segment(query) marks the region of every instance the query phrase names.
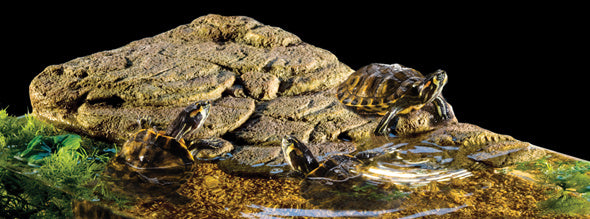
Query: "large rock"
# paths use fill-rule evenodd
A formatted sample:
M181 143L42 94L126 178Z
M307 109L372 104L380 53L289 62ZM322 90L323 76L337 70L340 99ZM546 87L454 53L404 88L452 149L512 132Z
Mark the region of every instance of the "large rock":
M30 83L30 96L34 113L42 118L52 121L68 129L119 142L124 140L137 128L136 120L142 117L150 117L155 126L164 129L182 107L192 102L206 99L215 100L209 119L202 130L189 138L221 136L239 127L246 122L254 111L257 101L267 101L279 97L286 97L329 89L342 82L352 71L329 52L305 43L298 37L279 28L264 25L248 17L209 15L199 18L188 24L149 38L139 40L117 49L97 53L48 67Z
M460 148L455 158L458 163L468 163L467 159L483 163L493 167L503 167L516 164L516 163L534 160L538 159L545 155L546 151L527 142L520 141L510 136L495 133L475 125L463 123L445 126L432 132L427 141L440 145L454 145Z
M373 131L381 117L360 115L339 103L333 88L343 82L353 71L329 52L305 43L298 37L279 28L264 25L248 17L209 15L198 18L192 22L155 36L135 41L123 47L78 58L62 64L49 66L30 83L30 95L33 111L39 117L51 121L63 128L117 142L125 141L138 127L137 119L148 117L156 127L163 130L188 103L207 99L212 101L211 114L199 131L187 137L188 141L197 138L216 139L221 147L205 148L201 155L208 158L223 153L235 146L233 159L228 159L227 169L250 174L252 166L264 164L266 173L277 172L277 166L284 167L279 145L282 136L290 134L309 144L314 154L322 156L339 152L349 153L357 149L355 144L373 138ZM396 130L399 136L386 141L428 142L453 148L455 161L460 167L473 162L484 163L494 167L500 167L540 157L543 153L528 143L519 141L509 136L499 135L473 125L458 123L455 118L445 121L436 121L436 109L428 103L423 109L401 116ZM430 146L416 145L422 148Z
M251 144L271 144L278 145L282 137L287 134L295 135L298 139L306 142L308 141L316 143L331 141L335 141L341 133L355 128L368 122L372 118L364 118L346 108L336 100L335 94L329 91L291 97L280 97L262 104L253 117L241 128L234 133L235 137L241 141Z

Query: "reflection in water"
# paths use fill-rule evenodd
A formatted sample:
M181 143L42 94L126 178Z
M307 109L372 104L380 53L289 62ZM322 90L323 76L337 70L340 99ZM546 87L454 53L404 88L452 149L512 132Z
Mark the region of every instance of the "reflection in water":
M414 146L414 148L412 149L408 149L408 151L415 154L422 153L441 153L442 151L435 148L423 146Z
M262 211L253 213L242 213L241 217L252 218L267 218L275 216L278 217L376 217L387 213L391 213L399 211L399 209L392 209L371 211L353 210L340 210L318 209L304 209L282 208L273 208L255 205L249 205L251 207Z
M453 179L463 179L474 175L471 171L449 165L455 161L454 157L458 151L457 147L442 146L427 142L404 142L397 139L389 139L385 142L381 141L370 142L360 146L361 150L353 156L363 161L359 168L354 168L356 175L340 180L336 180L320 176L306 177L301 184L301 196L318 208L331 210L298 210L269 208L259 207L264 212L258 213L267 216L273 215L292 216L338 216L351 217L376 216L390 211L394 212L401 208L413 192L413 188L427 185L433 182L444 182ZM429 212L432 208L420 215L429 215L447 211L453 211L463 208L456 205L449 205Z
M460 209L469 206L465 204L463 205L451 208L444 208L434 209L422 212L400 218L401 219L409 219L418 218L431 215L442 215L450 213L456 211Z
M471 172L464 169L452 170L437 170L415 169L399 169L385 163L378 163L376 166L368 168L367 172L363 176L371 180L380 181L384 181L396 184L402 184L414 187L418 186L422 186L434 181L442 182L443 181L447 181L453 178L457 178L460 179L472 176Z
M362 146L364 148L371 148L359 153L365 153L368 151L377 151L383 154L371 159L363 172L363 177L368 180L377 183L391 183L399 185L406 185L412 187L423 186L434 181L440 182L447 181L454 178L461 179L469 177L473 175L470 171L460 168L453 168L449 165L455 161L454 156L460 148L453 146L441 146L428 141L408 142L404 142L399 138L387 139L388 143L383 141L385 140L376 138ZM389 154L396 154L390 157Z
M279 218L288 217L377 217L382 216L385 214L397 212L402 209L390 209L369 211L357 210L340 210L318 209L304 209L282 208L273 208L256 205L250 205L249 207L259 210L261 212L251 213L246 213L242 212L241 216L248 218L266 218L281 217ZM431 215L442 215L447 214L468 206L464 204L460 206L449 208L442 208L429 210L406 216L402 219L407 219L418 218Z

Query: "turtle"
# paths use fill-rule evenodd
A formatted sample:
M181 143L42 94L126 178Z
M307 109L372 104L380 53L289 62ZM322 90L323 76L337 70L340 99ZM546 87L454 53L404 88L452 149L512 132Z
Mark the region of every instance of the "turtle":
M106 173L112 177L124 181L132 181L138 179L143 182L148 182L146 188L152 188L148 185L178 185L172 189L179 187L188 176L195 160L183 137L200 128L209 115L211 103L208 101L199 101L184 108L172 122L165 131L160 131L155 128L143 128L133 134L109 164ZM143 126L140 119L140 127Z
M437 119L441 121L450 119L453 114L450 106L442 96L442 90L448 79L446 72L443 70L438 70L424 77L421 73L416 70L397 64L388 64L374 63L363 67L352 74L342 83L337 88L337 98L343 104L365 114L371 114L384 115L374 131L375 135L387 135L390 131L395 134L396 125L399 118L398 115L407 114L413 111L418 110L427 104L433 103L437 112Z
M390 154L395 154L390 151L386 151L378 152L374 150L359 152L353 156L349 154L335 154L324 158L322 162L318 162L306 145L293 136L287 135L282 138L281 146L285 161L298 176L305 176L301 182L300 187L301 196L315 205L342 210L359 209L372 210L388 208L397 208L402 199L392 200L397 190L392 188L393 184L387 184L368 180L364 175L367 170L367 166L373 165L370 160L379 156Z
M292 170L304 175L306 179L313 180L321 180L331 184L335 182L344 182L350 179L361 176L360 167L363 163L359 158L346 154L338 154L327 157L323 162L319 163L306 145L301 142L295 137L291 135L287 135L282 138L281 146L283 155L285 160Z

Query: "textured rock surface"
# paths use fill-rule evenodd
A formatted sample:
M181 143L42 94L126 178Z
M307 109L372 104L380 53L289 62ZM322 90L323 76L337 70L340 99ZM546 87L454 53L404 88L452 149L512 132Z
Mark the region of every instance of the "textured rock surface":
M213 109L204 129L189 138L221 136L245 123L255 109L255 100L270 100L280 96L290 96L329 89L342 82L352 71L329 52L305 43L298 37L279 28L264 25L248 17L228 17L216 15L207 15L199 18L188 24L149 38L139 40L117 49L97 53L48 67L31 82L30 95L34 113L41 117L55 122L69 129L120 142L125 140L128 134L136 128L136 119L145 116L149 116L157 127L164 128L182 107L194 101L206 99L215 100ZM240 98L227 97L232 94Z
M259 100L268 100L276 98L280 85L280 80L276 76L268 74L253 72L249 73L241 74L241 79L244 86L249 96L250 96Z
M135 41L123 47L78 58L62 64L49 66L30 83L30 96L34 114L49 120L63 128L121 143L138 128L138 118L149 117L156 128L163 129L188 103L208 99L213 101L210 115L201 129L186 139L213 138L219 139L219 146L202 151L203 158L225 153L235 146L234 157L226 167L234 171L253 172L249 169L252 165L271 163L277 165L283 162L279 146L281 137L290 133L309 145L316 155L324 155L333 152L352 152L357 147L351 142L338 142L338 139L347 139L357 142L370 138L380 118L357 114L338 102L333 88L346 79L353 71L329 52L305 43L298 37L279 28L264 25L248 17L209 15L198 18L192 22L155 36ZM430 103L422 109L400 117L397 131L402 138L420 139L446 146L459 146L457 160L479 162L498 167L538 157L543 154L528 143L518 141L509 136L496 134L472 125L459 123L455 118L443 123L434 120L435 110Z
M342 106L335 97L333 93L327 91L307 95L303 95L292 97L280 97L262 104L251 120L238 130L234 134L236 138L249 144L274 143L278 145L282 137L287 134L291 134L303 141L308 141L316 143L336 140L341 133L354 128L370 121L364 118Z
M439 145L448 146L458 146L459 150L454 157L457 163L469 163L469 160L484 163L493 167L503 167L526 161L534 160L542 157L547 152L527 142L523 142L515 139L511 136L498 134L474 125L463 123L457 123L445 126L431 132L425 140Z

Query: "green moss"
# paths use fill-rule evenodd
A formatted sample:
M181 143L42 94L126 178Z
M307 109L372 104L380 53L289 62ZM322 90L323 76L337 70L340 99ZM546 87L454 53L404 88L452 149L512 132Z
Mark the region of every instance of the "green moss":
M590 163L585 161L575 161L571 162L557 162L553 164L558 167L549 170L545 170L543 178L544 178L546 182L555 184L561 187L565 190L574 190L581 193L588 192L588 187L590 187L590 175L587 174L590 172Z
M546 213L551 213L561 215L572 215L570 216L579 215L585 215L590 214L590 202L585 198L578 195L567 192L563 192L560 196L556 196L549 199L538 204Z
M88 181L96 178L97 174L105 168L105 165L99 162L95 162L91 160L88 160L88 156L82 148L80 151L74 150L67 150L62 148L46 160L44 165L38 168L39 177L54 185L69 187L75 187Z
M124 203L118 196L108 193L102 184L98 182L98 178L105 167L110 157L114 156L114 144L96 141L60 130L47 123L36 119L31 115L16 117L8 115L5 110L0 110L0 206L0 218L27 218L32 217L57 218L72 217L71 199L75 198L87 200L111 200ZM14 158L20 158L21 162Z
M582 214L580 215L590 214L590 162L585 161L561 160L551 159L551 155L536 161L521 163L516 166L516 170L535 171L539 173L538 179L544 183L556 185L560 187L560 189L553 191L549 199L538 204L543 211L559 215L571 215Z

